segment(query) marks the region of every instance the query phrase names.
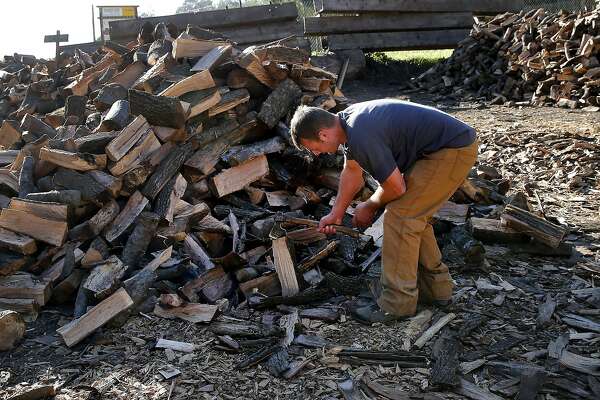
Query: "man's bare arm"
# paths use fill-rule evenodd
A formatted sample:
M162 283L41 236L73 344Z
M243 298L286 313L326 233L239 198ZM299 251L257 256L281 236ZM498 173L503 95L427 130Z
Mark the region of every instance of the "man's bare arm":
M335 229L328 225L336 224L340 224L346 210L359 190L363 187L364 183L362 170L357 162L353 160L346 160L342 171L340 175L340 180L336 200L330 213L322 218L319 224L319 230L324 233L330 234L335 233Z
M391 175L382 183L371 197L366 201L372 206L378 209L383 207L388 203L402 196L406 191L406 185L403 176L397 167L395 168Z

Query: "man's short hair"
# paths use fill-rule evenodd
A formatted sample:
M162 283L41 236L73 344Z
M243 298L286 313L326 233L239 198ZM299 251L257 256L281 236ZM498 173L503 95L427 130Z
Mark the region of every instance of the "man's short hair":
M300 143L300 139L313 140L319 140L318 133L321 129L332 127L336 121L336 115L317 107L305 106L303 105L298 107L291 121L290 128L291 139L295 147L301 150L306 150Z

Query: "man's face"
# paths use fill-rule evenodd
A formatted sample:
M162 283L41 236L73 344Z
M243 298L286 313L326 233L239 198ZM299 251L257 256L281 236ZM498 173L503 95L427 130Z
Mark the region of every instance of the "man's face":
M336 134L335 127L330 128L321 129L318 134L319 140L313 140L301 139L300 143L312 153L316 156L320 155L322 153L335 153L341 143L338 139Z

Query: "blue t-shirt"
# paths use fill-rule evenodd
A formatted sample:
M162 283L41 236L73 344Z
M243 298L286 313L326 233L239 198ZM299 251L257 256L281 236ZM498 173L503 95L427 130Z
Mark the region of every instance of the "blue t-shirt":
M397 166L403 174L423 155L437 151L443 148L457 148L471 145L476 139L475 129L446 113L431 107L405 101L382 99L353 104L337 114L347 135L347 141L344 151L347 158L354 160L379 183L383 183Z

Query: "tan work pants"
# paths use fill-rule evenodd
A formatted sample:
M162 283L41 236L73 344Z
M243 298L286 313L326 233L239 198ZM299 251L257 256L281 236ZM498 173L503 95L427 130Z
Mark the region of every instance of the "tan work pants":
M382 291L377 303L385 311L398 316L414 315L418 301L449 300L452 294L453 284L447 267L442 261L440 252L429 219L452 195L466 178L477 157L478 141L471 145L456 149L446 148L425 156L416 162L404 176L407 190L401 197L387 204L384 214L384 230L382 256L383 272L381 277Z

